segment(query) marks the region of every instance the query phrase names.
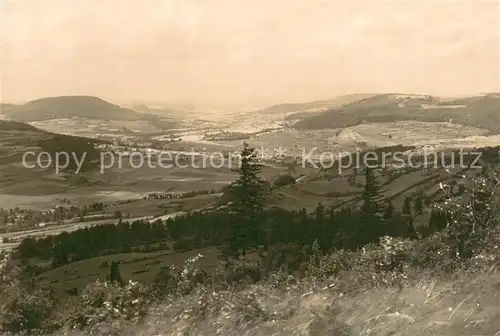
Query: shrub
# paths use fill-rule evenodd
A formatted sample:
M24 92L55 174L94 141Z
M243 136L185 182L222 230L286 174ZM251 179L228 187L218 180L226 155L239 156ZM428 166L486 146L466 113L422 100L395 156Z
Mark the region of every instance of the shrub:
M197 256L187 259L182 268L176 268L174 265L167 268L163 268L156 276L153 282L153 290L156 298L161 298L187 295L200 285L208 283L208 274L195 265L196 261L204 256L198 254Z
M7 266L2 269L2 277L0 280L0 331L13 333L17 335L24 333L31 335L42 335L49 331L57 328L51 318L58 303L58 299L51 287L35 289L31 288L20 282L20 269Z
M71 311L65 324L71 329L81 329L85 327L89 327L113 321L120 321L122 324L116 327L122 328L129 323L137 323L144 317L152 299L151 292L149 288L136 282L131 281L122 287L116 283L104 282L98 280L86 286L82 292L79 304L71 307Z
M279 176L272 182L272 188L275 189L289 185L294 184L295 184L295 178L292 176L288 174L284 174Z
M173 249L178 252L182 252L188 250L193 247L193 243L192 239L188 238L184 238L177 240L173 245Z
M497 245L500 225L500 212L498 208L498 200L495 192L500 184L500 178L493 172L490 174L472 178L463 177L462 180L465 195L459 196L455 196L447 190L445 185L441 185L441 188L445 194L445 204L436 206L442 211L446 211L449 219L447 227L445 231L447 241L445 242L453 251L455 257L463 261L468 260Z

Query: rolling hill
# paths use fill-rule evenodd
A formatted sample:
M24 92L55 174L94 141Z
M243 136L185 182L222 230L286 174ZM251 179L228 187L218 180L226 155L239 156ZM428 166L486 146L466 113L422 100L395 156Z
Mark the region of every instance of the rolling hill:
M476 127L488 130L492 134L500 134L500 94L491 93L486 95L445 100L441 98L429 96L400 94L380 94L352 102L345 105L309 115L303 115L292 127L299 129L315 129L338 128L353 126L366 122L392 122L408 120L413 120L425 122L447 122L451 120L453 123Z
M482 170L479 166L488 165L491 170L499 171L500 163L497 153L500 147L492 147L477 149L483 153L481 157L484 161L470 168L459 165L457 160L456 166L447 169L440 164L450 159L452 151L440 151L438 164L424 167L424 155L419 156L416 148L401 146L394 146L366 152L364 153L376 153L380 159L386 153L402 153L408 150L418 155L413 155L411 160L412 164L404 167L400 166L395 161L387 160L383 167L379 168L376 174L381 190L381 201L391 201L397 209L401 209L406 198L413 200L421 196L429 204L442 202L444 194L441 190L439 184L449 185L458 194L458 185L463 182L464 175L470 178L480 175ZM299 179L295 183L274 190L270 193L269 205L292 209L299 209L304 207L312 211L318 203L339 209L346 206L360 205L361 197L365 181L364 173L359 161L351 167L340 169L337 164L330 168L322 168ZM424 212L415 217L417 225L425 224L431 209L426 206ZM464 161L470 164L476 157L476 153Z
M330 109L339 107L357 100L372 96L372 94L351 94L349 95L340 96L332 99L295 103L287 103L275 105L269 107L252 110L243 111L235 111L232 113L221 114L219 119L221 122L220 129L232 133L237 133L251 135L252 134L260 134L264 131L266 133L273 129L279 129L304 118L315 115Z
M256 111L253 113L260 115L266 115L285 114L287 119L296 119L300 116L306 115L313 112L327 109L336 108L346 104L373 96L373 94L349 94L340 96L330 99L299 103L288 103L280 104Z
M58 138L58 141L70 140L72 142L91 143L102 143L105 141L88 138L57 134L45 131L28 124L14 121L0 120L0 165L19 161L25 151L35 151L40 148L40 142Z
M6 115L7 119L24 122L29 122L53 119L61 119L78 117L82 118L102 120L115 120L126 121L145 120L156 121L162 119L158 116L153 114L139 113L133 110L116 105L105 101L97 97L87 96L63 96L59 97L52 97L34 100L22 105L2 104L0 114Z

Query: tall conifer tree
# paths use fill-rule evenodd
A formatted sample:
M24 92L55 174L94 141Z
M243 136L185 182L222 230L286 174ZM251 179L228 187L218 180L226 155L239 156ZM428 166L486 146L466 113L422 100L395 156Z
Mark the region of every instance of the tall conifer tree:
M387 224L384 215L385 210L384 207L381 203L382 197L381 198L380 187L375 177L374 169L370 167L366 167L365 176L365 187L362 196L362 203L357 235L359 236L360 242L362 245L376 241L380 237L387 234Z
M244 256L250 247L257 244L259 239L258 223L259 217L264 208L264 204L266 193L265 182L259 175L262 169L262 165L258 163L257 152L245 142L241 154L241 160L239 168L234 170L240 174L237 179L231 186L230 191L232 198L232 202L230 209L235 215L237 219L232 225L230 241L226 254L236 257L242 255Z

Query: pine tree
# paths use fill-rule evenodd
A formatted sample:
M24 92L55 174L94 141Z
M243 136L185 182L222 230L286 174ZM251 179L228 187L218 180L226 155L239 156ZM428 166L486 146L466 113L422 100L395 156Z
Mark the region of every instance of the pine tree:
M423 210L423 200L422 195L418 195L416 199L415 198L414 206L414 210L415 214L419 214L418 215L422 214Z
M321 222L325 217L325 209L324 205L320 202L316 208L315 214L316 220L316 221Z
M264 203L264 186L265 182L259 176L262 169L262 165L257 163L257 154L254 148L250 148L248 144L245 141L241 155L241 165L239 169L234 170L239 173L239 177L231 186L233 197L233 209L239 213L243 213L249 215L254 215L259 213L262 211Z
M245 141L241 155L241 164L239 168L234 170L240 174L236 181L231 185L230 190L232 198L232 203L230 209L235 215L237 220L232 225L231 235L228 250L225 254L235 257L244 256L246 252L252 245L256 245L258 241L258 219L264 208L264 203L266 194L265 189L265 182L259 177L262 167L257 161L257 154L254 148L251 148Z
M407 231L405 235L406 238L414 239L418 239L419 237L419 236L415 228L414 221L414 220L411 216L408 220L407 225Z
M402 214L411 216L411 199L409 197L405 197L403 206L402 210Z
M377 241L379 237L387 234L387 224L384 218L384 207L380 204L381 198L380 187L376 179L373 168L366 167L365 177L366 181L364 190L362 194L362 201L360 221L356 235L359 236L359 242L363 245L368 243Z
M441 231L447 227L447 219L445 213L441 211L435 210L433 210L429 219L428 228L429 226L430 232L434 233Z
M384 210L383 219L386 226L387 230L386 234L393 237L401 235L401 216L396 210L392 202L388 200Z
M414 219L412 215L412 206L411 197L405 197L402 209L403 221L403 225L406 225L406 230L403 232L403 236L407 238L416 239L419 237L414 225ZM416 213L421 213L423 208L423 199L419 196L416 201L413 205Z
M395 209L391 201L388 201L387 204L384 214L384 218L387 222L388 221L392 220L395 214Z
M119 265L117 262L113 261L112 262L110 266L110 272L107 278L107 281L119 283L118 284L121 286L125 285L119 269Z
M53 247L53 250L51 264L51 268L55 268L68 264L69 260L69 254L63 246Z

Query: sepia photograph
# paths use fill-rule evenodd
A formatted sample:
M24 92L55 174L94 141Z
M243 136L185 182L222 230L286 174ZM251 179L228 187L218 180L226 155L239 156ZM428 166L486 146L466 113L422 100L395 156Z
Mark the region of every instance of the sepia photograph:
M0 336L199 336L224 335L371 336L500 335L500 0L0 0Z

